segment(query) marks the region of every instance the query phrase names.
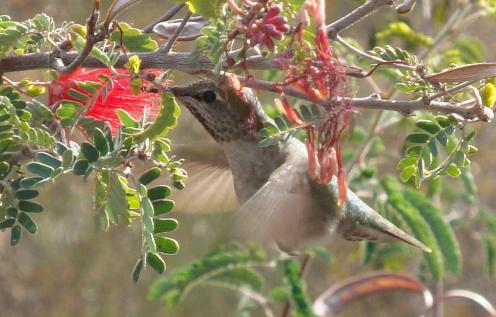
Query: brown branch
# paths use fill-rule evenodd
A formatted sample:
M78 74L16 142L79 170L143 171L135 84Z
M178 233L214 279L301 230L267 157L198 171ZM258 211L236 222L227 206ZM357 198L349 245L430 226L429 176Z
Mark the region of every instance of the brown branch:
M182 52L172 52L168 54L164 54L158 51L154 52L140 52L132 54L139 56L142 61L142 68L169 69L179 70L192 74L211 70L215 67L205 56L198 59L193 58L192 53ZM72 62L79 56L75 51L68 53L38 53L15 56L10 56L0 60L0 73L5 73L41 69L55 69L55 63L59 57L66 65ZM276 62L258 56L247 58L246 65L252 69L280 69L280 65ZM90 56L80 65L89 68L100 68L107 67L97 59ZM128 57L122 55L114 67L123 68L128 61Z
M453 104L453 103L432 100L434 95L438 98L450 93L454 92L453 88L444 92L444 94L437 93L415 100L384 100L375 95L363 98L359 98L339 97L328 100L317 102L319 104L326 105L339 104L347 100L351 101L355 108L370 109L379 109L396 111L407 115L417 111L425 110L451 114L456 114L468 120L480 120L485 121L485 115L481 110L480 105L472 105L476 102L472 99L465 102ZM280 93L282 88L270 81L247 79L241 77L240 79L247 85L255 89L260 89ZM310 99L305 93L292 87L284 87L283 92L287 95L310 101L315 103L315 100ZM460 90L466 87L466 85L455 86Z

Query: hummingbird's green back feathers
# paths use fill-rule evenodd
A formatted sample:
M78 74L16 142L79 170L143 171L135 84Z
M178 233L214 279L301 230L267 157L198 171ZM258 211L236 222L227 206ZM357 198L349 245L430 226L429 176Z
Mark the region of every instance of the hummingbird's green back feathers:
M347 199L343 206L338 206L338 191L335 179L327 185L318 185L313 183L308 176L307 152L303 143L294 138L266 147L260 147L259 143L262 138L258 130L270 119L263 111L259 103L250 98L241 98L228 87L221 89L211 81L204 81L184 87L175 87L171 89L181 103L185 105L222 147L232 173L236 195L248 222L244 224L252 234L251 238L276 241L281 249L289 252L327 239L333 234L337 234L348 240L385 241L402 241L426 251L430 251L428 247L404 232L372 209L348 188Z

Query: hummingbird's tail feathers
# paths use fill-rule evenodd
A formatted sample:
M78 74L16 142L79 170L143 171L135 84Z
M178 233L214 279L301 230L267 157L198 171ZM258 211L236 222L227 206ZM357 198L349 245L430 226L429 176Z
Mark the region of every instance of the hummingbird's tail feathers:
M431 249L415 238L405 232L382 216L366 204L350 190L348 190L347 197L347 201L343 207L343 212L337 230L346 240L362 241L385 242L402 241L426 252L431 252Z
M312 237L322 237L328 231L321 213L316 212L313 203L309 184L304 170L293 164L285 163L274 171L267 182L248 200L241 206L242 214L241 226L240 230L242 235L247 236L252 239L264 242L275 241L282 250L289 252L303 246L302 243L307 244Z

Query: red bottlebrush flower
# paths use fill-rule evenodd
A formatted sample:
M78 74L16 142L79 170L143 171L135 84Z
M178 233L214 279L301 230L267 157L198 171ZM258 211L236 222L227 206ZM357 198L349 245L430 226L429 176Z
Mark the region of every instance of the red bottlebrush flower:
M283 38L283 34L289 31L290 29L287 19L278 15L281 13L281 7L277 5L270 7L265 15L262 19L257 19L249 28L247 35L250 41L250 45L253 46L259 44L263 45L272 50L274 47L274 40L280 40Z
M86 117L108 122L114 133L120 126L120 122L116 114L116 109L123 109L137 118L141 117L145 108L149 109L150 118L154 118L158 112L160 100L156 93L145 92L143 88L136 96L133 92L129 82L130 80L128 71L122 70L117 70L115 76L109 68L103 68L87 70L81 68L68 75L62 75L56 80L51 82L48 88L49 92L49 103L52 105L57 102L65 100L81 102L69 94L69 90L73 89L81 93L90 97L89 93L78 87L78 83L89 81L96 82L105 85L105 82L98 78L98 75L103 75L111 79L112 83L112 88L107 90L106 96L100 92L95 101L87 106L91 107L84 113Z

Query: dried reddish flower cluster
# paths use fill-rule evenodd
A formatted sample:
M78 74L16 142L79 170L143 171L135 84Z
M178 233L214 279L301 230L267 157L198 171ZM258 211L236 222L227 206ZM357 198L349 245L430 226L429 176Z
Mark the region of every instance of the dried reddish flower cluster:
M259 45L267 47L270 51L274 49L274 41L283 39L285 33L287 33L290 29L289 23L285 17L281 16L282 8L280 5L271 5L270 0L241 0L243 7L239 7L235 0L227 0L229 7L238 15L238 28L230 35L230 41L238 34L243 34L249 40L248 44L252 47Z
M329 101L336 97L347 93L345 69L336 57L330 46L325 26L325 0L307 0L304 9L310 12L313 18L316 31L315 36L315 56L304 60L303 67L287 63L285 84L303 91L308 97L318 102ZM311 125L305 125L308 137L306 143L309 160L309 176L321 184L327 184L333 176L337 177L339 188L339 204L342 205L346 199L346 180L342 158L340 138L343 132L349 125L351 117L352 105L348 102L326 106L326 113L323 119ZM301 120L295 118L296 114L289 105L284 107L288 120L295 124L301 125ZM300 45L304 45L302 33L305 21L301 21L296 29L295 36L299 41Z
M144 109L148 107L151 119L155 117L159 107L159 99L156 93L146 92L143 88L138 95L134 95L129 82L129 73L124 70L118 70L113 74L111 70L107 68L103 68L88 70L80 68L68 75L60 75L58 79L49 84L49 103L52 105L59 101L64 100L81 102L69 94L69 90L73 89L89 97L92 97L89 93L78 87L78 83L90 81L105 85L105 82L98 78L98 75L103 75L111 79L112 83L106 94L99 93L94 103L90 103L89 107L86 111L85 116L91 118L103 121L108 122L114 132L119 128L120 124L116 114L116 109L123 109L137 118L142 117Z
M290 29L287 19L279 15L281 12L281 8L278 4L269 8L265 15L260 19L258 19L251 24L247 32L247 37L250 41L250 45L253 46L260 44L265 46L271 50L274 48L274 40L282 40L284 33L288 32Z

